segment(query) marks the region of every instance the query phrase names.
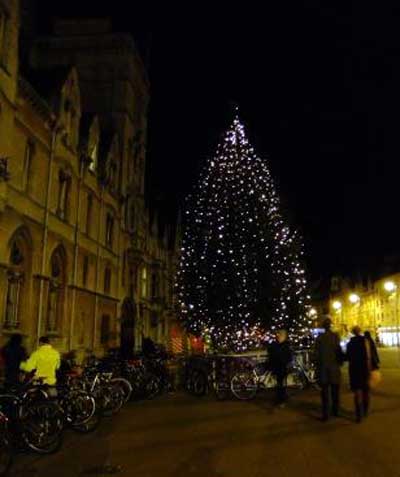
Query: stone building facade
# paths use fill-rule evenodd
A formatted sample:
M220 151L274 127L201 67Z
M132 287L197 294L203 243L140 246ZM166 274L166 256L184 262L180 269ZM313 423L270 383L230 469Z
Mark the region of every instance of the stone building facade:
M0 0L0 304L1 340L17 331L26 336L29 350L35 346L40 335L49 334L61 351L92 349L101 354L107 347L120 345L125 349L140 349L142 336L150 336L157 342L169 345L171 327L176 325L173 310L173 284L176 265L176 233L169 225L160 230L157 218L150 221L150 213L145 204L144 182L146 159L146 135L149 86L145 70L131 37L126 34L114 34L108 21L58 22L52 36L31 40L29 59L24 63L19 62L20 3L16 0Z

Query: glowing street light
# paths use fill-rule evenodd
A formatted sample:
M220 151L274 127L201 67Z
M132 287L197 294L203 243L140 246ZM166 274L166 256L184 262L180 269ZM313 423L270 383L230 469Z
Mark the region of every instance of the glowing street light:
M340 311L342 308L342 303L339 301L337 300L332 303L333 310L334 309L336 311Z
M386 281L383 286L386 292L391 293L393 293L396 289L397 288L396 284L392 281Z
M356 293L352 293L349 295L349 299L350 303L355 304L359 303L360 301L360 297Z

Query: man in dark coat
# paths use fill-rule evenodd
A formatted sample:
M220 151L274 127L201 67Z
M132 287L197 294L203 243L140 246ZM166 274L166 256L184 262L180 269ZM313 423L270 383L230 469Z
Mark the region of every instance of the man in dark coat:
M288 366L292 359L292 354L289 343L287 339L287 334L286 330L279 330L276 335L276 340L269 347L268 351L269 365L271 370L277 381L276 393L276 403L282 407L287 399L286 383L288 372Z
M10 338L7 344L3 347L2 352L3 357L5 366L5 385L12 387L18 385L19 381L20 370L20 366L21 362L25 361L27 357L26 349L22 345L22 335L18 334L13 334Z
M330 318L326 318L323 323L325 332L316 338L315 349L317 372L317 376L318 382L321 388L322 414L322 420L325 421L329 419L330 409L333 416L337 417L339 413L339 397L341 377L341 366L344 360L344 355L340 346L340 339L337 333L331 331L332 322Z

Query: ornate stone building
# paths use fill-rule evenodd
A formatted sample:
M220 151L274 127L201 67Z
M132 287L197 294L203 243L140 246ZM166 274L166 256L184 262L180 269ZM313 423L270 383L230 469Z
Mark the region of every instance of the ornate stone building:
M157 219L150 221L150 214L145 205L144 177L145 173L147 112L149 97L149 86L145 70L131 37L126 34L114 34L108 21L57 22L54 36L31 39L29 61L18 63L20 19L18 0L0 0L0 158L0 272L0 308L2 341L11 333L18 331L26 335L28 348L34 347L41 334L51 335L60 350L89 349L101 352L107 347L121 344L123 348L140 348L142 336L151 336L158 342L169 345L171 328L174 324L173 305L173 282L176 264L176 239L171 226L160 230Z

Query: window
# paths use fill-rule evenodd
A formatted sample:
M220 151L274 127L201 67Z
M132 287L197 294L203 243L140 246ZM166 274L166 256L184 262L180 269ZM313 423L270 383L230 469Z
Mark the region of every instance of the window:
M107 212L106 221L106 235L105 239L106 245L107 247L112 248L113 243L113 239L114 219L112 215L113 214L108 213Z
M114 190L116 189L117 183L117 165L115 161L112 161L110 165L109 180L109 184L111 189Z
M87 235L90 235L91 225L92 216L93 204L93 198L92 194L89 193L87 197L87 206L86 221L86 225L85 230Z
M89 152L89 157L90 155L91 162L88 169L94 172L97 168L98 152L98 145L99 144L95 143Z
M105 344L109 341L110 335L110 316L108 315L103 315L101 321L101 327L100 340L101 344Z
M146 298L147 294L147 280L148 282L147 275L147 268L145 267L142 268L141 279L141 296L142 298Z
M20 326L19 319L20 295L22 284L23 277L22 273L15 272L9 271L7 277L7 291L5 316L5 320L4 327L7 329L16 329Z
M129 291L130 297L132 300L134 299L135 291L137 287L137 276L136 269L134 268L130 268L129 271Z
M49 283L46 330L47 332L52 333L56 332L58 327L62 320L64 304L64 292L65 270L64 252L61 248L57 248L53 254L51 260L51 277Z
M157 273L153 273L152 275L151 286L151 297L154 298L158 297L159 287L158 277Z
M25 144L24 159L23 181L23 187L26 188L29 182L31 167L32 158L34 151L34 144L32 140L28 139Z
M83 260L83 268L82 279L82 283L83 287L87 288L87 283L89 268L89 257L86 255Z
M131 203L130 208L130 227L131 231L134 231L135 227L135 207L133 203Z
M110 294L111 286L111 270L108 266L105 270L104 275L104 293L106 294Z
M29 270L30 257L29 256L29 236L22 230L16 234L14 239L11 244L9 258L10 267L7 272L5 287L5 296L6 300L4 313L4 329L18 329L20 326L20 322L23 315L25 294L29 286L28 280L30 275Z
M9 21L9 17L6 11L2 10L0 4L0 65L4 67L8 67L8 56L9 44L8 46L9 38L9 28L10 26Z
M70 184L71 180L69 175L67 175L64 170L60 170L59 175L59 184L58 201L57 214L61 219L66 220L67 218L67 210L69 195Z

